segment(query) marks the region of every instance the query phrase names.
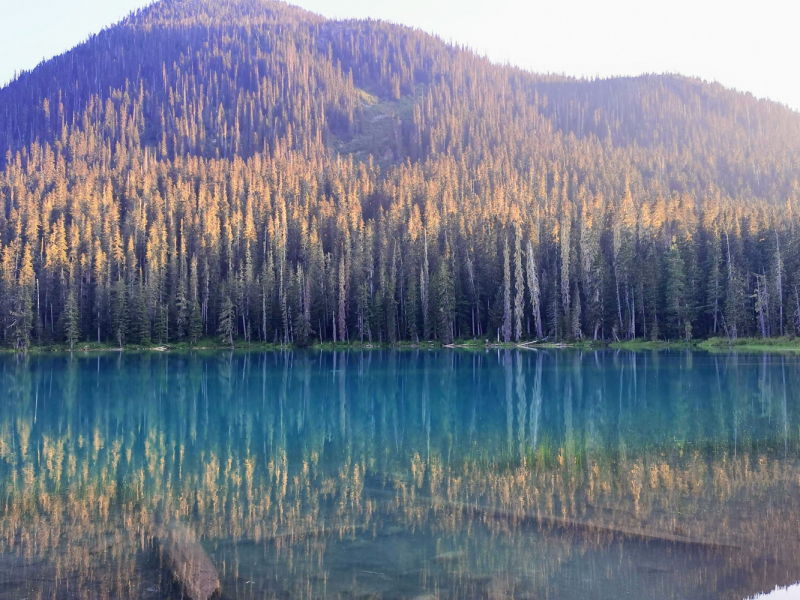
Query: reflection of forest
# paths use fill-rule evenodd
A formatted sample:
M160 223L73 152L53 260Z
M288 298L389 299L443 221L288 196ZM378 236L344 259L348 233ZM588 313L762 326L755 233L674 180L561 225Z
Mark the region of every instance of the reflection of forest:
M796 361L783 358L703 357L599 353L403 354L377 352L362 354L232 354L16 359L0 360L0 380L5 398L0 424L0 598L42 597L151 597L162 591L151 556L152 534L166 518L186 522L200 534L220 570L225 597L369 597L536 597L548 590L555 597L577 597L588 589L606 589L611 598L622 589L642 597L739 597L800 579L800 475Z

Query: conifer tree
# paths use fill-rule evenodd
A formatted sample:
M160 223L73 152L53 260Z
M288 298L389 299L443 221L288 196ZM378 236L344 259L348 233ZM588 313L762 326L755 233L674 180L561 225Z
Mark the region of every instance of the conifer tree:
M347 341L346 312L347 308L346 265L343 254L340 259L338 274L339 274L338 291L338 331L340 341Z
M766 279L766 275L763 273L761 274L755 274L756 290L753 296L755 299L755 312L758 318L758 325L761 337L766 338L770 336L769 319L769 293Z
M536 337L540 340L543 336L543 328L540 301L540 290L539 279L537 273L532 241L529 238L527 249L527 275L530 299L535 325Z
M151 324L149 311L147 303L145 287L140 277L136 292L136 326L138 342L141 346L148 346L151 342Z
M262 328L262 338L266 343L270 338L270 329L273 318L274 312L275 277L274 266L274 260L271 248L268 252L267 257L262 267L261 282L261 306Z
M26 351L30 343L30 337L33 321L32 293L34 284L34 274L30 247L26 246L24 250L18 278L14 292L11 313L11 331L15 349Z
M442 344L451 344L454 340L455 291L454 288L454 281L450 264L449 247L440 258L435 279L436 289L436 304L438 313L437 317L437 335Z
M673 336L679 338L684 334L687 315L687 298L685 266L676 240L674 236L667 257L667 277L666 290L668 323Z
M711 237L707 250L707 268L708 280L706 292L708 311L711 315L711 333L716 336L721 327L720 319L722 315L723 287L722 261L721 242L718 232L713 231Z
M393 344L397 341L397 310L396 285L398 274L398 245L396 241L393 246L391 266L385 292L385 319L388 341Z
M517 226L515 240L515 253L514 257L515 267L515 273L514 277L515 285L514 312L514 338L515 342L519 342L523 334L523 329L522 325L524 309L524 292L523 265L521 241L521 232Z
M297 311L297 316L294 328L295 336L295 342L299 347L304 347L309 344L312 331L311 324L311 314L310 310L311 292L310 282L303 269L302 265L298 265L297 269L295 287Z
M223 298L220 309L220 313L218 328L217 332L222 343L229 344L233 349L234 345L234 334L236 327L236 317L234 304L229 295L226 294Z
M182 279L178 286L176 298L175 334L178 340L182 339L187 335L190 323L190 314L192 306L187 296L186 282Z
M189 322L188 336L190 341L193 345L197 344L203 333L203 329L201 308L199 303L197 300L193 300L190 305Z
M79 313L74 290L70 286L64 310L64 333L66 342L68 343L71 351L73 352L74 344L80 340Z
M778 322L777 333L781 336L785 336L784 323L784 291L783 287L784 277L784 265L783 256L781 250L780 237L777 231L775 233L775 245L774 260L772 268L774 281L774 287L777 304L777 316Z
M575 283L572 294L571 324L570 328L573 339L579 340L583 338L583 334L581 326L582 309L579 291Z
M511 292L510 255L507 236L504 241L503 258L503 310L502 335L504 343L509 343L511 339L512 331Z
M128 312L127 287L124 280L120 278L114 284L112 288L112 302L111 325L115 340L119 348L123 347L125 343L128 327Z
M423 264L420 270L420 297L422 314L423 328L423 335L426 340L431 339L432 335L430 319L430 282L429 265L428 248L427 231L424 238L424 253Z
M154 327L154 332L159 344L165 344L169 342L169 312L168 308L165 304L159 303L156 307L156 315Z

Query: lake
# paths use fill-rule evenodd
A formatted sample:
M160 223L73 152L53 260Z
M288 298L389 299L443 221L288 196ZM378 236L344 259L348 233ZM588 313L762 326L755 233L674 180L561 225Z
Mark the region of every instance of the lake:
M794 356L676 351L643 352L561 350L466 350L112 353L0 357L0 598L168 598L177 595L154 547L165 524L179 524L198 540L219 573L223 598L262 599L318 598L452 599L489 598L742 598L800 581L800 359Z

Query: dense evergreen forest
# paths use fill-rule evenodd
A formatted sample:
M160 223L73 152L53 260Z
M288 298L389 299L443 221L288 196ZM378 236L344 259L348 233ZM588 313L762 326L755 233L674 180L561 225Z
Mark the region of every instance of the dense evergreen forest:
M677 75L590 80L537 75L487 60L417 30L375 21L330 21L279 2L264 0L162 0L11 82L0 91L0 342L16 349L45 343L98 341L115 344L197 342L201 337L305 345L319 340L384 342L459 339L660 339L794 335L800 332L800 223L800 114L771 102Z

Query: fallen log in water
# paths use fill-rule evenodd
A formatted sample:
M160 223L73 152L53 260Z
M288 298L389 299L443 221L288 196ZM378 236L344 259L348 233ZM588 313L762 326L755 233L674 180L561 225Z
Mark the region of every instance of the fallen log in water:
M185 597L191 600L207 600L220 589L220 585L218 573L208 555L197 540L193 532L186 526L178 522L174 522L160 528L155 538L162 560L162 564L168 569L176 583L180 588Z
M588 521L563 517L540 515L527 512L519 512L473 503L447 501L424 496L415 496L414 501L423 502L434 507L464 512L468 514L532 524L561 529L573 529L591 532L606 533L623 537L648 541L656 541L720 550L741 550L741 546L711 539L703 539L638 527ZM396 496L394 492L388 490L366 489L363 492L378 496Z

